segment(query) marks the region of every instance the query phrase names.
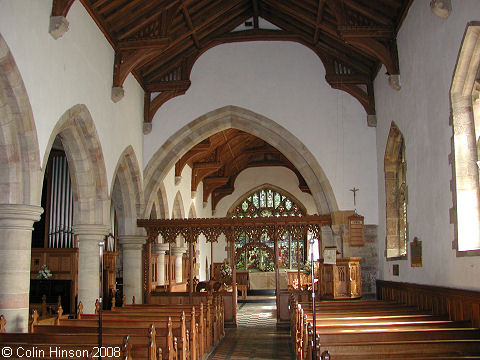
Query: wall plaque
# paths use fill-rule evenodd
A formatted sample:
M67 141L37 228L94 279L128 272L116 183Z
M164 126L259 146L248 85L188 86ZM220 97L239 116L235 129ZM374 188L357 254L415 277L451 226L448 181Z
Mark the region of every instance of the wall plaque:
M399 264L393 264L392 268L392 272L394 276L399 276Z
M364 240L364 217L355 213L355 214L349 217L348 220L349 230L349 234L350 246L364 246L365 241Z
M411 267L422 267L422 241L419 241L417 237L414 237L414 239L410 244L410 249L411 257L410 255L411 261Z

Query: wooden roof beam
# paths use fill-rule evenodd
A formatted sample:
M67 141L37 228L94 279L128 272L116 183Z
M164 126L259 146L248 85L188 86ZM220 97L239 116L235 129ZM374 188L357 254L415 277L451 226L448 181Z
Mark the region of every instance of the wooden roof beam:
M181 90L185 91L189 88L191 84L191 80L172 80L170 81L160 81L153 83L149 83L145 85L145 90L152 92L174 91Z
M253 13L253 17L254 29L259 29L259 1L261 0L252 0Z
M185 4L183 2L181 6L182 7L182 11L187 25L191 32L191 35L195 45L199 50L201 48L200 44L195 27L194 26L187 8Z
M150 57L157 55L168 45L168 39L164 38L158 39L150 39L119 42L117 51L115 53L113 76L112 101L117 102L121 100L124 96L123 83L128 75L134 68L134 67Z
M378 13L374 10L370 8L368 8L364 6L357 1L349 0L342 0L345 5L366 17L367 17L382 25L392 26L394 25L392 21L388 18Z
M69 23L66 17L70 8L74 1L75 0L53 0L51 13L50 17L49 28L49 33L55 40L61 37L68 31Z
M167 6L163 5L157 6L154 9L142 7L134 14L133 14L128 17L134 20L129 23L119 23L120 26L116 27L112 27L112 30L118 33L118 41L124 40L131 36L156 19L162 20L161 14L168 11L169 16L164 19L168 22L171 22L173 16L178 8L178 2L172 2L171 6ZM135 22L139 19L142 19L138 22ZM152 4L156 4L153 1Z
M400 73L398 59L398 54L395 40L390 41L389 46L373 38L357 37L348 37L347 42L360 49L376 57L385 67L389 76L389 83L392 88L396 90L400 90L399 77Z
M318 0L318 4L316 21L314 37L314 41L313 39L314 44L318 42L320 30L320 25L321 27L323 17L326 0Z
M132 10L131 9L135 8L138 4L142 2L142 0L132 0L127 3L128 4L122 5L120 9L116 11L109 16L104 18L107 23L113 24L118 21L120 21L125 17L131 14ZM99 10L99 14L103 11ZM116 2L112 2L113 5Z
M212 198L211 205L213 214L214 213L216 209L216 207L221 199L227 196L232 194L234 190L234 186L227 185L215 189L212 193Z
M213 162L208 162L194 163L192 170L191 189L192 193L195 192L198 186L203 180L206 177L214 173L220 169L224 165L217 161L211 161Z
M196 145L188 151L176 162L175 167L175 178L180 177L182 173L184 168L189 162L193 162L198 160L205 156L212 151L212 145L209 138L205 139L207 140Z
M208 201L208 198L212 193L214 190L227 184L229 180L229 177L206 177L203 181L203 200L204 206L205 208Z

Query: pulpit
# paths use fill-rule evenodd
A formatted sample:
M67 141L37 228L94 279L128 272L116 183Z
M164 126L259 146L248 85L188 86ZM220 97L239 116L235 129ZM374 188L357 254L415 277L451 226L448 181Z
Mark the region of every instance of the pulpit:
M319 281L320 283L318 289L320 299L352 299L361 297L361 282L360 259L359 257L351 257L349 258L336 258L336 264L325 264L322 259L319 264Z

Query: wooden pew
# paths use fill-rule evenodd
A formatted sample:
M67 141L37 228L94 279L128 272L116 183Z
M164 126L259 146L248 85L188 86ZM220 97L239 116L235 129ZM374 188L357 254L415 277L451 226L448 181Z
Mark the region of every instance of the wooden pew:
M189 359L188 352L188 333L185 328L185 323L174 331L172 320L170 318L165 322L160 322L134 321L102 321L102 334L104 337L111 336L119 337L130 336L132 344L136 347L133 351L139 357L138 345L142 343L141 338L153 337L156 351L150 350L151 354L162 352L164 359L172 360L177 359L185 360ZM81 336L93 336L98 339L99 324L98 319L61 319L59 325L50 325L32 324L33 334L44 335L55 335L69 334ZM173 334L177 332L178 340Z
M102 321L103 327L120 326L125 326L129 323L136 326L139 324L142 326L146 323L152 323L158 328L163 328L166 321L173 321L174 325L174 335L180 339L178 344L181 354L185 353L185 356L181 355L182 357L189 358L193 360L197 360L203 353L200 356L200 348L204 349L201 343L203 334L199 335L198 319L195 314L195 308L192 308L192 312L186 315L183 309L176 311L172 310L164 313L151 312L118 312L106 311L102 312ZM98 315L90 314L82 314L81 319L69 320L78 324L89 324L86 321L92 320L98 324ZM187 339L188 332L189 344L187 340L184 351L182 344L184 344L183 339ZM66 325L68 321L61 321L59 324ZM187 330L186 322L190 323Z
M8 346L12 352L12 356L7 357L11 359L36 358L44 360L74 358L92 359L97 357L98 349L98 334L87 335L71 334L55 334L7 333L2 333L0 336L0 346ZM102 358L108 360L131 360L139 358L154 360L158 358L154 354L155 342L151 342L148 338L135 348L136 354L135 356L132 345L132 339L128 336L123 337L113 336L104 337Z
M198 336L199 351L198 351L201 357L206 350L212 346L212 337L207 335L212 334L211 322L208 322L204 316L204 308L203 303L199 305L129 305L119 308L115 308L110 312L113 313L131 316L138 318L157 316L161 315L166 316L176 314L180 314L183 310L187 315L187 322L190 321L190 333L196 337L190 340L195 341ZM194 329L198 326L198 330Z
M446 354L452 359L461 358L466 354L480 354L480 343L479 330L470 328L468 322L453 322L444 317L418 313L395 305L378 302L373 302L369 308L368 303L353 301L349 303L343 301L336 307L334 303L320 304L316 307L316 317L317 359L324 358L328 353L329 359L353 359L422 358L420 357L435 359ZM312 319L312 306L308 303L302 303L291 309L294 326L292 333L298 359L312 359L313 334ZM399 313L394 316L391 307L396 307Z
M168 306L168 307L161 306L151 307L142 307L144 306L117 309L113 312L108 314L109 318L118 318L118 316L128 316L137 319L159 319L167 316L178 317L186 310L191 309L190 313L187 312L186 320L189 325L189 330L191 335L190 340L191 344L190 347L194 353L192 357L194 359L200 358L204 354L206 350L212 346L211 338L206 335L211 330L203 316L203 303L198 306L191 306L183 305L175 307Z
M185 304L196 305L203 303L206 308L205 310L207 314L207 322L210 321L212 325L213 333L213 343L218 343L224 335L224 307L222 294L212 293L198 292L200 293L152 293L149 297L149 305L170 305Z

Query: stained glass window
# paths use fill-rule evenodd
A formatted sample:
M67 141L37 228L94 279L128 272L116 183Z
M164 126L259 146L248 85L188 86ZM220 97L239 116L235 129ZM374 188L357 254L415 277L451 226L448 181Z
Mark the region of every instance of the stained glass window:
M267 187L257 190L247 195L231 213L231 217L241 217L304 216L306 211L291 198L277 190ZM273 249L274 245L273 239L270 239L267 234L262 234L260 239L251 239L246 234L242 234L236 242L235 246L237 253L237 269L241 270L274 271ZM292 269L297 267L299 258L301 267L305 259L305 240L299 240L298 245L296 240L291 238L288 232L278 241L279 253L279 267L282 268Z

